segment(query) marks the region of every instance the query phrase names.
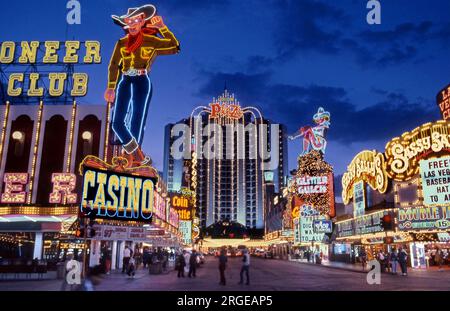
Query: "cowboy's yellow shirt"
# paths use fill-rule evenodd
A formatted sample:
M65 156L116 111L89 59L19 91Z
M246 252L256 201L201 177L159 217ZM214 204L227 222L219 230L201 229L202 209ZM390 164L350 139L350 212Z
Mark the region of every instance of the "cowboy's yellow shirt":
M179 43L171 31L169 31L167 27L164 27L159 30L163 38L160 38L156 36L148 35L144 35L142 46L132 53L128 53L126 48L127 44L127 37L122 38L116 43L113 54L110 61L109 67L108 88L115 89L119 78L120 70L121 68L122 73L127 71L131 68L138 69L145 69L150 70L151 66L157 55L165 55L174 54L179 51Z

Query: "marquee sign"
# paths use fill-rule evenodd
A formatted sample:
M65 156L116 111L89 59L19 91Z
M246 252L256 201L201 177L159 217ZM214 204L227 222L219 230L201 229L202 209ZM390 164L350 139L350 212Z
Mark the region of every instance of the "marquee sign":
M410 179L415 175L419 173L419 161L427 158L431 155L441 155L450 153L450 122L440 120L434 123L427 123L409 132L404 133L401 137L396 137L386 144L386 170L389 177L398 181L405 181Z
M385 211L381 211L370 214L362 216L352 219L336 223L337 231L337 237L346 237L356 235L361 235L375 233L379 232L383 232L383 228L381 226L380 219L385 215Z
M175 192L169 192L170 204L171 208L175 210L178 214L180 220L192 220L193 217L192 212L192 203L191 201L192 195L189 189L182 189L181 191Z
M418 231L423 230L427 230L431 231L436 230L450 230L450 206L445 207L429 207L407 208L399 208L397 221L398 223L398 229L401 231L417 230Z
M437 94L436 99L437 104L441 112L443 119L446 120L450 118L450 84L449 84Z
M355 183L362 181L368 184L373 190L377 190L381 193L385 193L388 185L388 177L385 168L385 164L384 155L374 150L375 151L364 150L354 157L352 161L348 166L347 170L342 177L342 197L344 204L348 204L353 197L353 187Z
M424 204L428 206L437 205L448 205L450 202L450 192L449 188L450 184L450 156L419 161L424 201Z

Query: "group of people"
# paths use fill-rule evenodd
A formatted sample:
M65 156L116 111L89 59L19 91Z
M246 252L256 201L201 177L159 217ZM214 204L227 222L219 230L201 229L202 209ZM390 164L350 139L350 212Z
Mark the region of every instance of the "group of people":
M183 252L178 254L175 264L176 270L178 271L177 278L185 278L185 272L188 271L188 277L191 278L191 277L196 278L196 270L199 262L198 259L198 253L194 250L192 250L192 254L185 250ZM240 272L240 280L239 284L244 284L244 273L246 277L246 285L250 285L250 278L249 274L250 262L250 254L246 248L243 252L242 260L242 264ZM227 266L228 259L226 250L222 249L218 257L219 265L220 282L218 284L226 286L226 280L225 273Z
M386 270L395 276L397 273L397 267L400 266L401 272L403 276L407 276L407 265L408 255L405 250L401 247L397 248L392 248L391 252L387 253L380 249L376 255L376 260L380 263L381 272L386 272ZM363 247L360 254L361 262L364 270L366 269L367 261L367 253Z
M169 258L172 254L165 250L156 249L152 250L146 247L142 253L136 248L134 252L130 247L126 246L123 253L123 260L122 273L127 273L127 276L134 277L136 271L142 262L144 269L145 269L153 264L160 262L163 270L167 270L167 265Z
M194 279L196 276L196 271L198 263L198 254L196 250L192 250L192 253L187 252L189 251L184 250L183 251L179 253L176 259L175 263L175 267L178 273L177 275L179 279L180 277L184 278L185 276L185 270L187 270L189 278L193 277Z

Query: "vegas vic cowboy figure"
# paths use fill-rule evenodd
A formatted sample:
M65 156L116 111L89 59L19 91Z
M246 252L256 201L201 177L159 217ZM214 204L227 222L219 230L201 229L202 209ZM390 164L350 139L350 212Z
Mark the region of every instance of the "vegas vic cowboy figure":
M148 110L152 95L152 85L148 76L153 62L158 55L168 55L177 53L179 49L179 43L173 34L165 25L161 17L156 15L156 8L152 5L145 5L138 8L130 8L125 16L112 16L114 23L122 27L126 31L126 36L120 39L116 44L109 64L108 87L104 94L105 100L109 103L114 103L114 107L112 123L112 128L123 148L123 155L131 165L137 166L151 164L151 159L142 152L141 147Z

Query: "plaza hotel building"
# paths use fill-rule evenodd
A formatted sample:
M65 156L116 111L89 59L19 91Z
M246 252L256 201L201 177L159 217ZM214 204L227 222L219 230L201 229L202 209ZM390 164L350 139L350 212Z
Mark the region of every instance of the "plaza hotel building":
M165 133L164 177L168 187L168 191L178 191L182 188L187 187L195 194L194 205L196 219L201 231L205 232L217 226L217 231L223 232L222 224L226 225L229 230L225 230L230 237L238 237L246 234L250 231L263 233L264 225L264 204L266 197L265 192L268 185L273 185L277 190L285 185L288 170L287 155L287 142L286 127L282 125L272 126L271 121L264 119L260 111L254 107L241 107L235 96L226 90L221 96L213 99L210 105L196 107L192 112L190 117L173 124L166 124ZM177 124L185 124L190 130L189 151L190 159L176 158L171 154L171 148L180 135L174 128ZM278 165L269 169L264 169L264 161L259 150L264 146L270 153L270 159L278 159ZM221 157L214 157L198 156L202 149L206 149L211 140ZM222 129L221 135L202 135L207 127L218 126ZM238 126L242 125L241 129L252 123L257 126L258 130L253 132L249 131L239 132ZM271 146L271 136L278 138L279 144ZM264 124L268 126L259 127Z

